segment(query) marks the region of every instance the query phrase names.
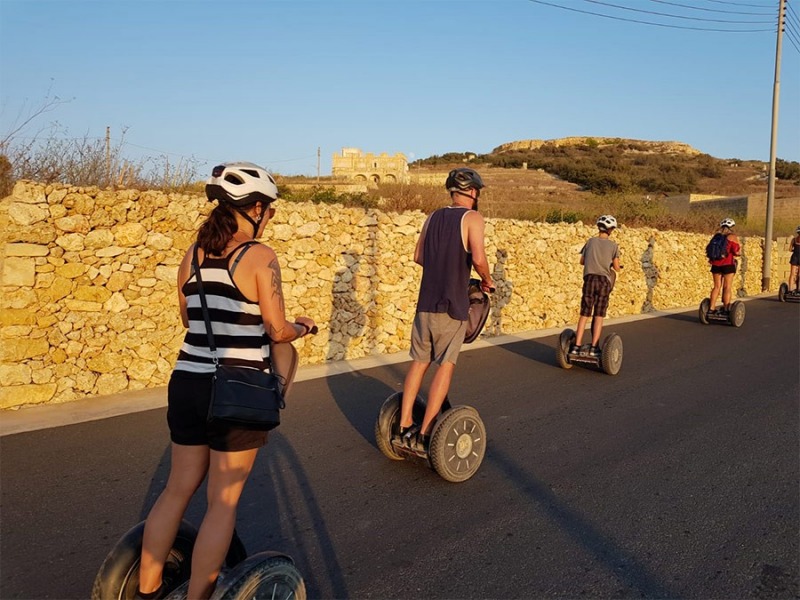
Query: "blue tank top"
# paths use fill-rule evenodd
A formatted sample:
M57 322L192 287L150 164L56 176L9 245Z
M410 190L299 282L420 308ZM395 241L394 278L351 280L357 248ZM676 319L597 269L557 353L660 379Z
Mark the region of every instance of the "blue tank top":
M472 264L471 254L465 250L462 235L462 221L469 209L462 207L447 207L434 211L429 220L423 246L423 273L417 308L417 312L447 313L454 320L467 321L469 308L468 287Z

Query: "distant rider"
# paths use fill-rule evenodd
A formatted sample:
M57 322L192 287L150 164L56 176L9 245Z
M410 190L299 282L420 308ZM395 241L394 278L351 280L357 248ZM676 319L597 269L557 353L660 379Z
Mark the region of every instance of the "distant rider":
M577 327L576 339L569 352L573 356L582 352L597 358L601 354L598 346L603 326L603 320L606 315L610 296L617 274L621 269L619 261L619 246L609 238L618 225L614 216L604 215L597 218L598 235L589 239L581 250L580 263L584 268L580 315ZM589 348L580 348L587 322L592 317L592 340Z
M710 260L713 285L710 295L710 312L729 312L731 302L733 278L737 269L737 263L736 258L740 256L740 243L733 229L735 222L732 218L726 218L721 221L717 232L727 237L726 255L722 258L717 260ZM721 309L716 309L716 303L722 289L722 301L723 305Z

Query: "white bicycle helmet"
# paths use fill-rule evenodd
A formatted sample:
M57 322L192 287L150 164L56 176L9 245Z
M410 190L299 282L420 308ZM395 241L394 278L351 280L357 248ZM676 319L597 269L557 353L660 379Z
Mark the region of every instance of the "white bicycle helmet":
M608 215L602 215L597 219L596 224L601 231L606 231L617 228L617 221L614 216Z
M221 202L227 202L238 208L247 207L259 201L269 203L276 200L279 196L277 186L273 177L263 168L248 162L234 162L215 166L212 171L212 175L205 186L205 190L208 200L217 200Z
M798 226L795 231L796 234L800 234L800 226Z
M720 223L720 227L723 228L733 228L735 225L735 221L731 218L724 218Z

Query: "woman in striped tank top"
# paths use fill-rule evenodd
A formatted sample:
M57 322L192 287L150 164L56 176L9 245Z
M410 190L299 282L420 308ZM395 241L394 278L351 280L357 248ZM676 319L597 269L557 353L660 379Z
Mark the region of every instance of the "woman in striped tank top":
M171 440L171 470L166 486L147 518L143 542L138 596L144 599L164 597L169 591L162 583L163 568L185 510L194 493L208 475L208 506L194 546L188 598L208 598L212 593L232 537L239 498L254 463L258 449L266 443L267 432L248 430L206 422L214 368L192 264L194 244L185 255L178 273L179 306L183 324L188 330L168 386L168 422ZM264 369L269 368L269 341L290 342L308 333L314 325L312 318L300 317L293 323L286 319L279 262L273 249L256 241L275 212L272 204L278 197L277 185L269 172L251 163L230 163L215 167L205 189L208 200L219 202L197 233L198 258L219 360L223 364L246 365Z

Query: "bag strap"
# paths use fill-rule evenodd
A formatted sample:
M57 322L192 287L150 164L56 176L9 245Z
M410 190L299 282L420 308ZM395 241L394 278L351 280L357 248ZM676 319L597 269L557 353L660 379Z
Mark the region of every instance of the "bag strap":
M208 338L209 346L215 366L218 367L219 365L209 313L206 297L204 292L198 256L198 243L194 244L192 264L194 268L194 273L196 278L201 305Z

